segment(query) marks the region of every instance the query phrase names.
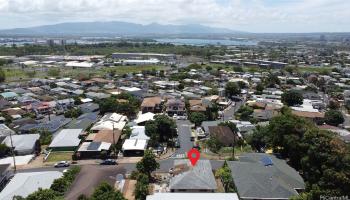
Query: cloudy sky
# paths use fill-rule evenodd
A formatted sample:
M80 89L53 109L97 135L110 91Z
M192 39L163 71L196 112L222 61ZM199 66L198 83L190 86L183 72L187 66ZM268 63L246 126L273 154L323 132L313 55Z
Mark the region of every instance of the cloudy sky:
M5 29L19 27L26 27L66 22L89 21L122 21L146 24L155 22L162 24L192 24L196 23L216 27L222 27L237 30L253 32L341 32L345 31L350 32L350 0L0 0L0 29Z

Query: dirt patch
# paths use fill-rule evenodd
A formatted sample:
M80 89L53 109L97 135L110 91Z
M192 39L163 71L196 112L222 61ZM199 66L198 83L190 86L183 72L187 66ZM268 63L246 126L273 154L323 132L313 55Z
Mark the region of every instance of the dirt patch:
M82 166L80 173L77 176L70 189L65 196L65 200L76 200L82 193L86 196L90 196L93 192L96 187L102 182L104 181L108 183L113 186L114 186L116 179L116 175L119 174L124 174L125 176L126 171L123 167L119 166L110 166L90 165L89 165Z
M137 182L136 180L132 180L128 179L129 180L126 180L123 193L124 197L129 200L134 200L135 198L133 193L135 188L135 186Z

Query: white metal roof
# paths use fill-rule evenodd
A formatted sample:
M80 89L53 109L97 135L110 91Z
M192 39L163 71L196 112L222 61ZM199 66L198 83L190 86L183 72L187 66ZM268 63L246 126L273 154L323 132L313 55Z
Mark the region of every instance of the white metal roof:
M130 139L142 139L147 140L151 139L145 134L145 126L133 126L132 128L131 126L132 132L132 133L130 137Z
M0 194L0 199L3 200L12 200L14 195L15 196L21 196L25 198L26 197L30 194L38 190L39 188L46 189L50 188L50 187L54 180L59 178L63 175L62 172L54 171L45 171L43 172L20 173L18 173L13 177L8 185L4 188Z
M147 146L147 140L139 139L126 139L122 147L123 152L124 151L127 150L145 150Z
M126 122L124 121L120 122L106 121L100 121L96 123L91 129L92 130L98 131L99 130L113 130L113 128L115 129L122 130L126 124Z
M80 142L79 135L82 133L83 129L63 129L58 133L49 146L50 147L71 147L78 146Z
M155 114L151 112L147 112L147 113L142 114L138 116L138 118L134 121L138 124L144 122L149 121L154 119Z
M89 68L93 66L95 64L88 62L79 62L73 61L71 62L67 62L66 66L69 67L76 67Z

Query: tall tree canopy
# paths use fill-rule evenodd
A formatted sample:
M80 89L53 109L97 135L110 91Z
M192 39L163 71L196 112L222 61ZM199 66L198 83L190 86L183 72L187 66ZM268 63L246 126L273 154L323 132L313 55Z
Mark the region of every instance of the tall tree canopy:
M230 98L230 97L235 96L240 94L241 90L238 84L233 82L228 82L225 87L225 90L226 96Z
M152 151L148 150L146 150L142 159L136 165L137 170L141 173L148 175L149 179L151 177L151 173L157 169L159 169L160 165L159 164L156 160L155 156Z
M344 118L341 112L340 111L331 109L332 110L327 111L325 114L325 120L327 124L335 126L339 126L338 125L343 123L344 122Z
M303 102L303 97L301 92L294 90L290 90L288 91L287 91L283 93L281 99L282 97L282 102L288 105L288 106L301 105Z

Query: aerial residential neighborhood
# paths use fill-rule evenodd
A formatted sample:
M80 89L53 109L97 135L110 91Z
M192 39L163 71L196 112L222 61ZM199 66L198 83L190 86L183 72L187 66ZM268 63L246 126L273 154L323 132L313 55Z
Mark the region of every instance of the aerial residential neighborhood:
M12 20L0 20L0 108L0 200L261 200L348 200L350 192L350 26L333 13L341 14L346 18L350 4L344 2L340 9L328 1L284 1L279 3L267 1L219 1L213 0L173 2L166 3L161 1L120 1L117 6L114 1L91 1L63 2L34 1L27 9L21 1L16 2L0 0L0 12ZM323 22L314 18L316 10ZM24 23L21 13L29 19Z

